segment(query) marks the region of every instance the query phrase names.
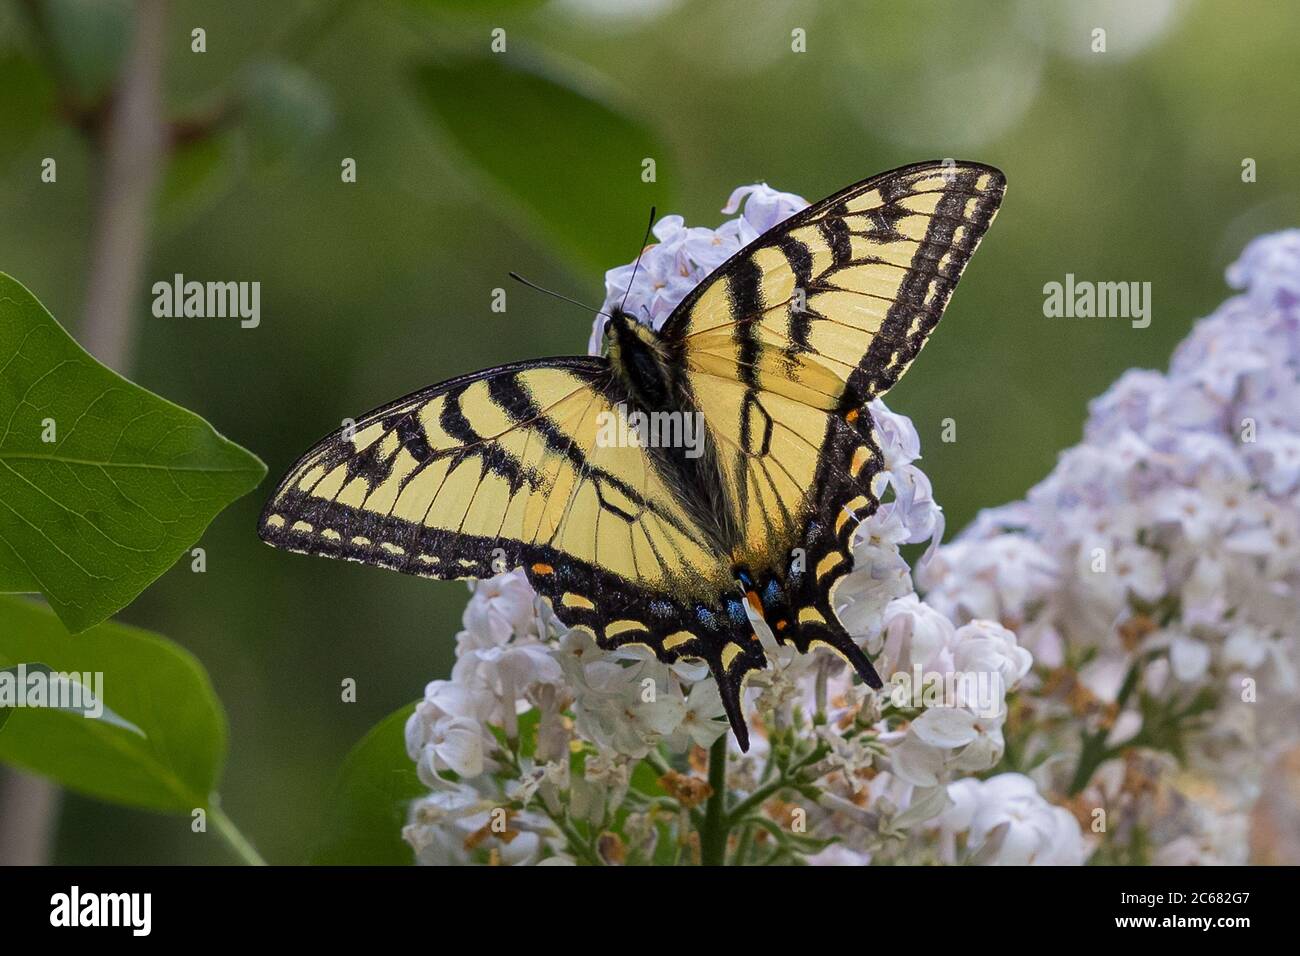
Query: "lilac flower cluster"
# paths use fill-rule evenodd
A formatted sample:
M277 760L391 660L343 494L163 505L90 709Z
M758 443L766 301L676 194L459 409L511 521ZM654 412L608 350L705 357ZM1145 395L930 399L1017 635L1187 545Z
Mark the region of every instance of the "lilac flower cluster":
M955 621L990 617L1016 629L1044 670L1034 724L1025 735L1026 759L1043 758L1035 775L1045 790L1076 794L1088 807L1126 804L1132 787L1151 786L1150 774L1126 773L1124 763L1145 750L1186 754L1200 801L1220 807L1200 824L1166 827L1178 861L1221 862L1226 851L1210 831L1238 830L1257 793L1259 774L1279 748L1296 743L1300 638L1300 230L1256 238L1227 272L1230 284L1244 291L1199 323L1176 351L1168 373L1131 369L1091 405L1083 442L1063 453L1055 470L1020 502L986 512L919 574L928 602ZM1246 842L1232 841L1228 862L1243 862ZM1067 736L1049 730L1053 716L1067 720ZM1129 813L1156 832L1162 822ZM1169 782L1181 773L1174 763L1160 778ZM1200 858L1186 849L1194 844L1207 848ZM1082 740L1068 738L1082 724Z

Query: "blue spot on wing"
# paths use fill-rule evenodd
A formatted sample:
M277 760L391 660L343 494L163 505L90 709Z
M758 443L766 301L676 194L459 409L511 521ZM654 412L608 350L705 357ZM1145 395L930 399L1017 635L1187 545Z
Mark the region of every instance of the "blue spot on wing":
M748 619L745 608L744 602L735 598L729 598L726 603L728 615L733 624L739 626L746 624Z
M663 600L656 599L650 601L648 606L651 614L656 617L663 618L669 618L673 616L675 612L674 606L670 603Z
M712 632L718 630L718 617L713 610L701 605L697 605L695 609L695 615L700 624Z

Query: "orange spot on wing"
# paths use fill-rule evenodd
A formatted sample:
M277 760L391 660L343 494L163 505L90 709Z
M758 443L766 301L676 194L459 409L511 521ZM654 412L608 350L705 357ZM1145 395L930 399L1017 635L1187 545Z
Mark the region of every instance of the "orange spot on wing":
M858 417L859 413L857 409L853 409L845 414L845 420L849 423L855 422Z
M553 573L554 569L551 565L543 563L534 563L532 567L533 572L540 575L548 575Z

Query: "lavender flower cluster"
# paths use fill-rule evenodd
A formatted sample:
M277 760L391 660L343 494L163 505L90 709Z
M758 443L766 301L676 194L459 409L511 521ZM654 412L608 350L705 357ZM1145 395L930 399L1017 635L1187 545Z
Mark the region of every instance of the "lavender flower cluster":
M919 573L928 603L952 619L993 618L1015 629L1040 666L1018 749L1044 790L1075 798L1079 807L1121 809L1120 833L1109 832L1110 845L1129 845L1158 833L1155 862L1245 862L1247 816L1258 795L1261 771L1300 738L1297 665L1300 660L1300 230L1256 238L1227 272L1230 284L1244 291L1201 321L1176 351L1168 373L1131 369L1091 405L1083 442L1063 453L1055 470L1020 502L985 512ZM1135 799L1158 787L1165 799Z

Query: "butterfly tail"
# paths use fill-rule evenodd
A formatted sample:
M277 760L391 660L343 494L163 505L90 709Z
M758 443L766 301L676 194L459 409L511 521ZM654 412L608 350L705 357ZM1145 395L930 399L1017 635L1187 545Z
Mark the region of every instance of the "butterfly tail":
M828 647L849 663L868 686L877 690L882 688L883 682L870 660L836 618L833 612L822 614L823 620L802 622L795 640L796 648L804 654L820 645Z
M744 715L744 690L749 675L766 667L767 661L761 643L746 620L743 625L735 624L729 630L727 639L716 653L711 654L706 658L719 690L725 713L741 750L747 752L750 744L748 730Z
M747 752L750 746L748 729L743 712L743 689L738 681L731 679L725 671L720 671L717 667L710 665L717 683L724 710L738 745L742 752Z

